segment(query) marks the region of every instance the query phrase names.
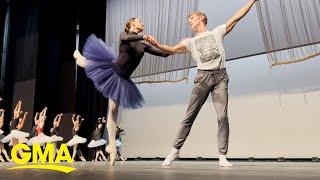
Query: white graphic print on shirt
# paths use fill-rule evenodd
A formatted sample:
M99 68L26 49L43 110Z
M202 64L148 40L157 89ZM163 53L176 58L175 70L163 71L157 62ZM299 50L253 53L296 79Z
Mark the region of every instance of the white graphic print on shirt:
M199 59L200 57L201 62L206 62L211 61L220 57L220 53L218 48L217 45L214 35L210 34L210 35L198 38L199 39L195 39L195 46L197 51L198 51L200 55Z

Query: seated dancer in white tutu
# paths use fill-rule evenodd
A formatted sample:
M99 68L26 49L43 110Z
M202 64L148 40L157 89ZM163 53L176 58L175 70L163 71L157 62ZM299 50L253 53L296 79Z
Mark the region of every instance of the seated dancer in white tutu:
M40 113L39 116L40 117L36 120L36 116L34 121L38 121L38 124L36 129L37 131L37 136L31 138L27 143L30 147L31 146L35 144L38 144L42 146L43 146L47 143L51 143L52 141L51 137L48 136L43 133L43 129L45 122L47 118L46 116L47 110L49 108L45 107Z
M0 160L1 162L5 162L1 154L3 154L5 157L7 161L11 161L11 160L8 155L6 149L4 147L4 143L3 143L0 141ZM4 120L4 116L5 110L1 109L0 110L0 140L3 139L6 136L2 134L5 132L2 131Z
M73 162L74 160L76 153L81 160L82 161L86 161L86 160L83 155L80 149L78 149L78 144L82 144L86 142L87 140L88 139L78 136L77 133L79 132L82 122L84 119L83 117L82 119L80 115L75 116L77 115L73 114L72 119L73 124L73 128L72 132L73 134L73 138L69 141L67 142L67 146L73 146L73 151L72 158ZM81 120L79 119L81 118Z
M10 123L10 133L2 139L1 140L2 143L8 143L10 140L10 144L14 145L13 146L20 143L25 143L27 139L25 138L29 136L29 133L24 132L20 131L23 128L28 112L25 112L21 111L22 103L23 102L19 100L14 110L14 116ZM22 151L21 148L18 152L20 156L22 155Z
M105 157L101 148L102 146L106 144L106 140L102 139L102 135L104 131L105 127L105 123L106 123L105 117L101 118L98 118L97 124L95 129L92 134L92 139L88 145L89 148L95 148L96 151L95 156L95 161L99 161L98 160L99 155L101 155L104 161L105 160L106 162L106 157Z
M97 38L95 35L91 35L87 40L83 50L83 57L77 50L73 53L77 64L85 69L86 74L93 82L97 90L101 92L103 96L109 99L107 126L109 140L109 144L106 148L106 150L110 155L110 165L112 166L115 164L116 152L115 138L116 134L116 124L119 105L125 108L137 108L141 107L144 100L136 85L129 79L131 75L137 67L143 57L145 52L158 56L166 57L170 55L163 52L148 44L141 42L150 36L144 35L139 35L144 29L144 24L137 18L130 18L125 25L125 31L120 34L119 56L117 57L112 47L108 47L102 40Z

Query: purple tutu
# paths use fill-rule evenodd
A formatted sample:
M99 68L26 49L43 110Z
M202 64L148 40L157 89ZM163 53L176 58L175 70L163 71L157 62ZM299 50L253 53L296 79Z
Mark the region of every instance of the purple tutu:
M93 82L97 90L102 93L104 97L109 98L125 108L140 108L144 100L141 94L135 84L130 80L125 79L118 75L116 67L113 61L116 60L116 54L113 48L108 46L100 39L99 39L94 35L90 35L87 40L84 47L83 51L83 55L88 61L87 65L84 67L86 74Z

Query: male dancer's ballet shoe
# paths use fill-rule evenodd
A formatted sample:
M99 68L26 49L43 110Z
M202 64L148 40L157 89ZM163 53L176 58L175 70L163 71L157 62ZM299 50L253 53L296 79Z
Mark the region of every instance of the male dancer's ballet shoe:
M233 165L227 160L225 155L219 155L219 166L222 167L232 167Z
M109 153L110 161L110 166L114 166L115 165L116 155L116 148L114 147L115 148L111 148L108 144L105 149L106 152Z
M162 166L171 166L172 162L173 161L177 158L179 157L179 150L174 148L173 148L162 164Z

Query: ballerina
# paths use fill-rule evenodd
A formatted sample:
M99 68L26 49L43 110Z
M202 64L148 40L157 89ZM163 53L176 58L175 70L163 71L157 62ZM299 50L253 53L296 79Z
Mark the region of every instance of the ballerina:
M38 120L35 120L39 122L38 123L36 130L37 130L37 136L31 138L27 143L30 147L31 146L35 144L38 144L42 146L43 146L47 143L51 143L52 142L52 138L48 136L43 133L43 128L45 123L47 119L46 113L48 108L46 107L40 112Z
M10 133L2 139L1 140L2 143L8 143L10 140L10 144L13 146L16 145L20 143L26 143L27 139L26 139L29 135L30 134L22 131L21 130L24 126L25 122L28 112L25 112L21 111L22 107L22 101L19 100L14 110L14 116L12 120L10 122ZM18 151L18 153L22 158L22 151L20 148Z
M108 47L102 40L97 38L95 35L91 35L87 40L83 52L83 57L77 49L74 53L74 56L78 65L84 68L87 75L94 83L96 89L102 93L104 97L108 98L108 109L107 126L109 141L108 147L106 145L106 150L110 155L110 165L114 167L116 156L116 146L115 141L118 111L119 106L123 106L125 108L140 108L144 100L138 89L130 79L130 77L139 64L144 55L145 52L158 56L165 57L169 56L169 54L140 41L145 40L150 36L144 35L139 35L144 29L144 24L137 18L130 18L125 25L125 31L120 34L119 56L117 57L112 47Z
M104 129L106 121L104 116L103 118L98 118L97 124L95 129L92 134L92 139L88 145L89 148L95 148L96 153L95 154L95 160L93 161L98 161L98 158L100 154L102 158L105 162L106 161L106 157L105 157L101 148L105 143L106 145L106 140L102 139L102 136Z
M76 154L77 154L81 160L82 161L86 161L86 160L83 155L81 151L78 147L78 144L82 144L86 142L87 140L88 139L78 136L78 133L82 123L84 120L85 119L80 117L82 116L78 115L76 116L74 113L72 117L73 127L72 131L73 135L73 138L69 141L67 142L67 146L73 146L73 151L72 158L73 162Z
M10 159L4 146L4 143L1 142L1 138L2 139L6 136L2 134L5 132L2 131L4 120L4 115L5 111L4 109L0 109L0 159L1 157L0 161L3 162L4 162L4 160L1 154L3 154L5 157L7 161L11 162L11 159Z
M59 130L61 118L63 114L62 113L57 115L56 114L56 118L55 116L53 123L53 127L50 129L50 133L52 141L52 142L54 145L54 155L55 157L57 150L58 152L57 147L57 142L59 142L63 140L63 137L59 136L58 133L59 135Z

